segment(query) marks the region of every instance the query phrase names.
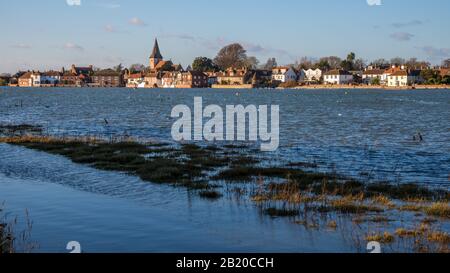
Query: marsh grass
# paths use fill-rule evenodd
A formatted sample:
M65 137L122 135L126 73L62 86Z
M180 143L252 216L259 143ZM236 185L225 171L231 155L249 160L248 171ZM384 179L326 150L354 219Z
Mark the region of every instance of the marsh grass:
M330 201L329 205L319 207L318 210L320 212L327 212L334 211L346 214L362 214L372 212L379 213L384 212L384 209L374 205L364 203L360 201L355 201L348 197L345 197Z
M400 214L404 212L424 212L430 217L449 218L448 191L433 190L414 184L366 183L332 174L307 172L297 167L311 168L315 166L301 163L290 163L285 166L261 166L261 162L269 162L262 157L255 157L244 152L245 147L233 146L222 148L211 146L204 147L194 144L183 144L177 147L164 144L139 142L130 138L117 139L110 141L93 137L73 138L58 138L43 136L28 135L18 136L0 137L0 142L23 146L28 148L66 157L77 163L86 165L102 170L123 172L140 177L144 181L167 184L184 187L194 191L202 198L213 200L221 198L224 191L208 181L213 181L225 187L232 184L241 197L245 194L262 209L263 214L272 217L281 217L294 218L304 214L316 214L328 219L322 226L334 229L336 221L329 221L329 215L334 216L345 214L356 215L354 223L367 225L392 222L382 213L394 211ZM405 230L397 230L395 234L400 239L415 238L409 244L421 251L437 249L430 244L446 242L447 235L439 231L431 232L423 227L412 232ZM395 240L395 236L387 232L367 234L360 237L390 244ZM312 226L319 226L318 221L313 221Z
M4 209L0 208L0 255L4 254L21 253L30 253L38 248L38 244L31 240L31 235L33 227L33 223L30 219L28 211L25 211L25 229L20 232L16 230L16 226L18 222L18 218L16 217L10 221L3 213L2 215Z
M425 212L429 215L434 216L445 218L450 218L450 207L448 202L436 202L438 203L434 203L430 206L425 208Z
M14 252L13 243L14 239L12 232L11 224L9 224L6 222L4 217L3 217L1 218L0 219L0 255L3 254L13 253ZM0 214L2 213L2 209L0 207Z
M373 233L366 236L366 241L369 242L374 241L379 242L383 244L390 244L394 243L395 240L395 236L390 233L386 231L387 232L379 233Z

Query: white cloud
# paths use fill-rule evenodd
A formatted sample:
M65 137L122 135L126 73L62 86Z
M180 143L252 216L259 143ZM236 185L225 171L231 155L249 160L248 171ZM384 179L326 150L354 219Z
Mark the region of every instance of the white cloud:
M370 6L378 6L382 5L382 0L367 0L367 4Z
M415 35L405 32L398 32L391 34L390 37L395 40L400 41L407 41L411 40L414 36Z
M129 23L133 25L140 26L147 26L147 24L142 20L139 18L135 17L131 19L130 19Z
M68 43L64 44L63 49L74 50L78 51L82 51L85 49L81 46L70 42L66 42Z
M72 6L81 6L81 0L66 0L67 5Z

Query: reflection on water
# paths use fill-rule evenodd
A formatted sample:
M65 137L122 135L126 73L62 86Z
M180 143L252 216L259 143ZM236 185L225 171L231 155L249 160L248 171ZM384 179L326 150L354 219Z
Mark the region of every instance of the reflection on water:
M0 123L18 124L23 123L43 125L49 134L66 135L127 135L171 142L170 131L173 121L169 118L172 107L178 104L192 105L195 96L202 96L204 103L224 106L228 104L280 104L280 149L269 156L275 161L286 160L317 163L321 169L374 180L411 181L448 188L450 169L450 93L446 91L382 91L378 90L280 91L253 90L236 92L227 90L139 90L117 89L0 89ZM66 242L74 240L80 241L87 251L285 251L293 252L338 251L355 251L355 247L339 234L323 231L309 231L284 219L272 220L261 216L254 204L245 201L231 202L229 197L215 202L202 201L186 190L142 182L137 178L116 173L99 171L72 163L60 157L3 144L0 148L0 199L8 202L7 207L16 214L22 214L25 208L29 208L35 224L34 235L44 251L64 251ZM420 143L412 140L419 131L425 139Z

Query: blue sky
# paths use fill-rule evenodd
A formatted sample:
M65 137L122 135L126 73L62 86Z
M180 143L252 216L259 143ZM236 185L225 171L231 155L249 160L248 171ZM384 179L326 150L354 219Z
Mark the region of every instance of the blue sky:
M351 51L369 61L381 57L388 59L399 56L404 58L415 57L439 64L443 58L450 58L450 1L446 0L261 0L173 0L167 1L157 0L18 0L12 1L1 0L0 23L2 27L2 36L0 46L0 72L14 72L19 69L59 69L63 66L69 67L72 63L83 65L92 64L98 67L109 67L119 64L146 63L153 45L154 38L158 37L162 53L165 58L186 66L197 56L205 56L213 58L221 47L231 42L241 42L247 49L249 54L264 62L270 57L276 57L279 63L291 63L303 56L317 57L334 55L344 57ZM368 1L381 2L381 5L369 5Z

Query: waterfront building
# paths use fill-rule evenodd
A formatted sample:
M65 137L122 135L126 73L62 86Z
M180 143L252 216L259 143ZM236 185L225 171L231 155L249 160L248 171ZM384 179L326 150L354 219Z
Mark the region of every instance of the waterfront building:
M18 80L18 86L21 87L31 87L33 86L32 77L31 78L32 72L26 72L26 73L19 77Z
M368 69L364 71L362 75L362 79L363 83L367 84L371 84L374 80L378 79L381 85L385 84L387 80L387 76L385 74L385 70L381 69Z
M396 71L396 72L388 76L388 84L386 84L390 87L405 87L410 86L416 84L422 83L423 81L420 75L420 70L414 70L404 69L402 70Z
M160 72L151 71L146 74L144 78L145 86L147 88L154 88L161 87L162 85L162 80L163 74L164 73Z
M219 85L242 85L247 84L250 79L251 81L252 74L248 69L244 68L238 69L233 68L229 68L225 71L224 71L217 73L217 80Z
M297 78L298 76L295 70L291 67L276 67L272 69L272 81L282 83L289 82L293 82L297 81Z
M119 87L123 86L123 76L121 72L116 71L112 69L104 69L106 70L95 71L92 77L92 82L90 85L94 87Z
M204 73L199 71L186 71L188 72L184 72L180 73L181 77L181 82L177 83L176 87L179 88L205 88L209 86L208 80L208 76Z
M310 83L319 83L321 82L322 74L322 70L317 68L318 69L311 69L311 68L307 70L302 70L305 76L305 80L303 81Z
M43 72L40 79L41 85L52 86L58 85L61 80L61 72L55 71L46 71L48 72Z
M332 70L325 73L324 74L324 83L327 84L335 84L339 85L344 84L348 84L353 83L353 74L347 71L339 69L335 69L337 70Z
M124 79L126 80L126 87L132 88L143 87L144 87L145 83L145 80L144 73L140 72L132 74L128 72Z

